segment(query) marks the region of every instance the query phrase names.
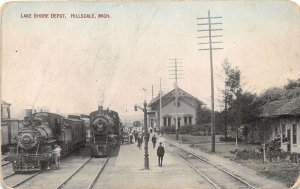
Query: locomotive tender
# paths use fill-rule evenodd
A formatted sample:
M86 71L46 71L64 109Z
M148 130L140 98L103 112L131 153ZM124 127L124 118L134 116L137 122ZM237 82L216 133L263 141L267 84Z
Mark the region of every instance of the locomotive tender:
M91 150L91 156L94 157L108 156L111 148L115 147L115 146L120 144L121 128L121 124L119 116L117 112L107 109L108 110L103 110L103 106L99 106L97 111L91 112L90 115L90 123L92 134L92 138L90 142Z
M27 116L23 121L23 128L19 132L17 138L17 147L10 147L10 153L8 160L12 162L14 172L21 172L38 171L45 167L49 167L52 161L52 148L54 144L59 144L62 150L61 155L62 158L68 155L72 152L81 148L85 146L86 141L85 132L85 126L83 120L75 116L70 116L67 118L57 114L46 112L40 112L32 114L29 118Z

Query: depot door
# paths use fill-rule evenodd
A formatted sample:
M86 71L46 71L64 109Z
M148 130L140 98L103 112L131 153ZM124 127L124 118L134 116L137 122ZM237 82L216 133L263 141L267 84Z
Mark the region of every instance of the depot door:
M291 152L291 130L289 127L287 130L287 152Z

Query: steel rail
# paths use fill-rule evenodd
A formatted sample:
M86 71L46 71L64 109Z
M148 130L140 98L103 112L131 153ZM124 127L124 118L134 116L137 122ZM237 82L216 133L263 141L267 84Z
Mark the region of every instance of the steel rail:
M17 173L13 173L8 175L4 177L3 176L3 180L4 180L16 174Z
M200 171L194 166L190 163L181 157L177 154L171 151L167 148L166 148L169 152L176 156L186 163L199 174L204 178L211 184L212 184L215 188L220 189L222 188L219 186L205 175L205 174Z
M79 172L92 158L93 157L90 158L86 161L76 170L60 185L59 185L57 189L59 189L63 188L64 185L71 180L71 178Z
M256 187L247 182L241 178L233 174L217 165L196 154L187 149L185 149L182 147L178 146L175 144L165 141L165 142L182 150L187 152L196 157L209 164L218 169L235 178L235 179L248 186L251 188L255 189Z
M15 188L19 186L27 181L40 174L40 172L38 172L34 174L24 180L13 186L11 187L14 188Z
M11 162L7 162L7 163L2 164L2 167L7 165L10 164L11 164Z
M92 189L94 186L100 175L104 169L106 165L110 158L111 157L107 157L107 158L104 163L104 165L103 163L98 173L95 178L94 178L92 182L88 187L88 189Z

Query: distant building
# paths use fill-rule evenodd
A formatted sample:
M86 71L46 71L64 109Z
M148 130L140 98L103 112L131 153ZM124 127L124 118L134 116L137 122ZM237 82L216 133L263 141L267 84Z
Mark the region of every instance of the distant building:
M1 101L1 119L2 121L6 119L10 119L11 118L10 115L10 108L11 104L4 101Z
M265 135L271 140L276 137L280 137L281 146L282 150L289 152L295 152L300 153L300 97L285 100L270 102L264 105L263 108L262 116L265 120L264 121L264 127L266 127L265 131Z
M22 125L21 121L17 119L11 118L11 114L10 107L11 109L11 104L4 101L1 101L1 149L2 153L8 151L9 147L16 144L17 143L16 138L18 135L19 131L22 127Z
M204 103L198 99L180 88L178 88L178 105L177 109L178 115L178 127L185 125L191 125L196 124L197 112L198 107L204 105ZM162 96L161 100L162 104L161 115L161 119L162 127L169 127L175 125L175 116L176 118L175 109L175 90L173 90L168 93ZM159 125L160 103L160 99L159 95L151 101L148 106L150 109L149 120L150 128L157 128Z

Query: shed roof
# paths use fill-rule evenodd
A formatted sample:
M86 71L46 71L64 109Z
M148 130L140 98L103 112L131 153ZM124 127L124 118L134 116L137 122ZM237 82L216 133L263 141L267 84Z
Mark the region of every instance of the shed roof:
M296 98L295 98L278 101L270 102L263 105L262 109L262 116L265 117L270 117L286 115L290 115L295 116L295 115L300 116L300 97Z

